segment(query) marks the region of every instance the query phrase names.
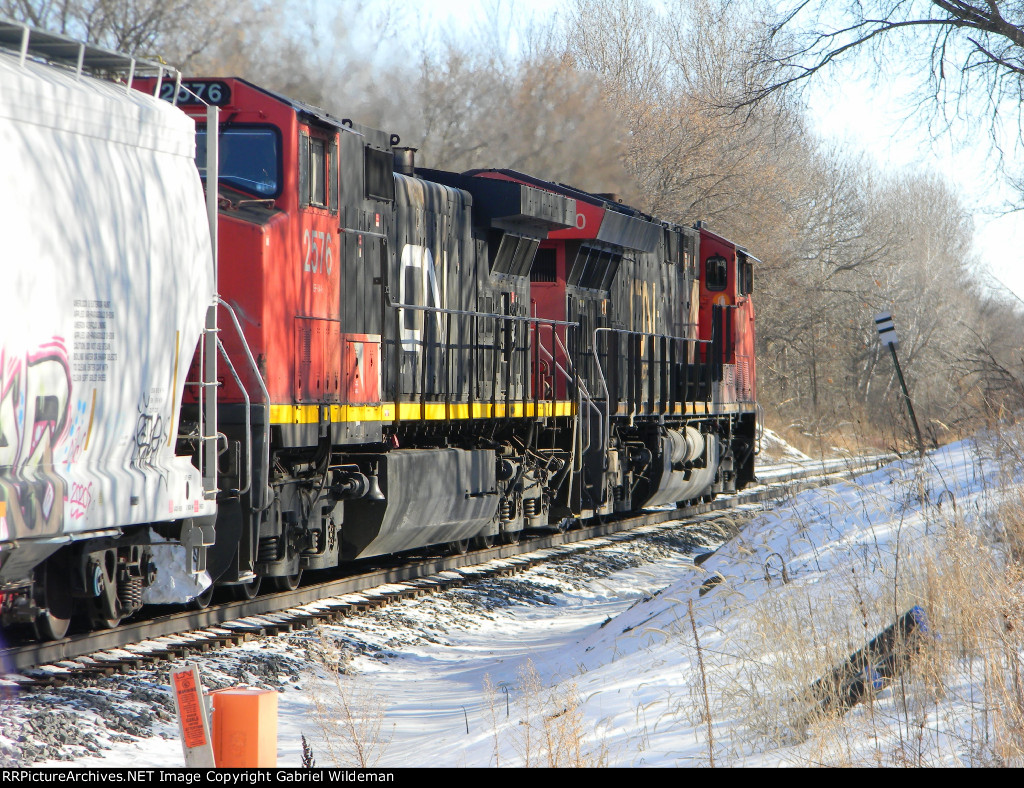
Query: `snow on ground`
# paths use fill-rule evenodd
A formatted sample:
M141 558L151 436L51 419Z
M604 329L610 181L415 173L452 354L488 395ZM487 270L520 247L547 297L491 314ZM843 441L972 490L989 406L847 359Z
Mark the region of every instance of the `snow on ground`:
M691 559L734 527L727 519L695 528L653 529L641 539L574 555L517 575L394 605L320 628L195 657L210 688L244 682L280 690L279 763L294 766L301 762L301 735L311 743L318 765L373 763L390 766L589 765L645 766L747 765L866 764L985 765L1015 761L1000 744L1003 729L989 702L993 665L961 648L945 570L982 571L969 564L1008 488L990 448L962 441L917 460L907 460L829 488L804 492L773 510L735 517L742 531L698 567ZM0 762L58 765L57 756L79 765L170 766L182 764L163 671L155 670L10 697L0 712ZM806 688L915 604L922 604L938 637L928 654L945 655L932 673L920 666L843 717L811 715ZM943 550L955 538L976 549L949 558ZM57 730L71 740L63 744L33 745Z
M764 426L759 444L760 452L760 460L770 462L787 462L813 459L795 448L771 429Z

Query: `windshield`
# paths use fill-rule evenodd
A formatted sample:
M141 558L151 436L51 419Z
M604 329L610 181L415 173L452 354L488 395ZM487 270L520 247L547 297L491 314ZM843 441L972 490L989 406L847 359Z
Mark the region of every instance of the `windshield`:
M278 153L278 135L273 128L247 128L237 127L220 130L220 159L219 178L225 184L262 197L273 197L279 192ZM196 143L196 161L201 177L206 178L206 130L197 130Z

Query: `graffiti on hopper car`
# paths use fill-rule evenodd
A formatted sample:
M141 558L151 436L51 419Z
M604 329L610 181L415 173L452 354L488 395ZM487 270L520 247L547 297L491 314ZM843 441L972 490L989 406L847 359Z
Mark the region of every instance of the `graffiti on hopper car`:
M167 428L162 414L156 410L162 402L162 397L157 397L150 395L139 406L139 414L134 431L132 449L131 466L140 470L153 467L161 449L167 440Z
M15 353L0 347L0 500L3 504L0 520L0 539L10 539L29 534L37 535L57 533L61 530L66 483L54 471L54 453L66 440L70 431L71 378L66 348L62 337L54 337L28 353Z

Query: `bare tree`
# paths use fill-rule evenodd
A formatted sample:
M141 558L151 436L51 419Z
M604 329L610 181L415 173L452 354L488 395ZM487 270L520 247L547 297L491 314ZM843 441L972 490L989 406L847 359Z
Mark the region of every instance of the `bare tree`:
M423 161L432 165L461 171L473 167L507 167L594 191L618 191L633 199L637 195L621 162L625 132L614 111L602 99L601 86L573 68L572 63L552 52L538 52L514 65L503 65L487 57L448 49L441 60L425 61L420 77L417 107L421 118Z
M1008 110L1007 100L1019 119L1024 89L1024 3L1019 0L848 0L842 4L822 0L791 0L777 15L756 67L775 70L773 76L757 85L751 81L749 93L740 104L748 105L799 84L839 63L869 52L887 75L898 69L915 75L922 80L922 97L932 97L932 107L963 115L996 118Z
M579 0L568 11L564 25L565 55L576 69L591 75L603 88L606 103L620 117L627 132L624 165L638 183L639 207L661 216L688 222L700 217L723 227L741 219L762 196L767 206L775 202L770 195L784 192L774 180L785 157L775 142L801 137L802 121L783 101L764 102L745 114L728 110L726 97L740 95L751 41L759 36L755 24L757 3L675 1L666 7L639 0Z
M216 45L228 30L237 27L241 20L248 17L254 4L248 0L0 0L0 15L51 31L75 37L103 47L133 55L161 59L182 69L188 68L208 48Z
M780 411L798 412L811 430L854 419L882 424L897 414L893 370L879 349L871 318L876 311L892 310L899 320L906 373L917 388L917 409L926 423L953 423L995 403L1018 403L1023 365L1015 310L981 297L971 275L970 223L955 191L940 179L911 173L881 174L866 160L824 147L808 128L803 109L789 89L857 49L891 41L889 53L901 58L916 46L932 56L931 89L962 95L975 79L991 102L1020 92L1019 36L1024 1L969 3L952 0L851 0L845 5L806 0L779 18L770 0L576 0L554 23L516 31L519 50L508 47L517 9L499 3L470 37L408 38L391 8L359 0L328 6L304 0L138 0L0 0L0 13L138 54L158 54L197 73L237 75L361 122L401 134L404 143L419 147L421 164L456 171L476 167L507 167L599 192L618 191L629 203L662 218L688 223L702 218L761 257L757 296L761 397Z

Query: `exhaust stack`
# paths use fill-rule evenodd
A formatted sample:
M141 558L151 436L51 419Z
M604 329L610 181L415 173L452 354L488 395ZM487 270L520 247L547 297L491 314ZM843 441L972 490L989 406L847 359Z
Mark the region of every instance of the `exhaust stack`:
M394 157L394 171L400 174L411 177L415 175L415 154L418 149L413 147L393 147Z

